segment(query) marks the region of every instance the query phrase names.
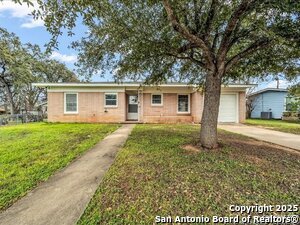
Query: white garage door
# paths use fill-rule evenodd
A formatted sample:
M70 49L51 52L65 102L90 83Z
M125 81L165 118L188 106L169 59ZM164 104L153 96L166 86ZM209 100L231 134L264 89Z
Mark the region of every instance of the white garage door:
M237 122L237 96L234 94L221 94L220 102L219 113L218 121L221 122Z

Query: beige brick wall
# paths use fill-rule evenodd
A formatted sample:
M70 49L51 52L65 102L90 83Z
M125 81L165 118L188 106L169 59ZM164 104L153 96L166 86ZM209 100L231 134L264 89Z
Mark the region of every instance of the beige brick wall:
M246 116L246 97L245 92L239 92L239 122L241 123L245 122Z
M143 117L143 122L148 123L188 123L193 122L193 117L191 113L183 114L181 113L177 113L177 94L175 93L163 93L163 106L155 106L151 105L151 94L149 93L144 93L143 104L143 110L144 114Z
M122 92L118 93L118 106L115 108L106 108L108 112L105 112L104 103L104 93L96 92L78 92L78 114L64 114L64 92L48 92L48 121L51 122L113 122L124 122L126 113L125 112L125 93Z
M196 123L200 123L201 122L203 107L203 96L201 92L195 92L191 94L191 113L193 117L193 121Z
M118 107L114 108L107 108L107 112L105 112L104 103L104 93L100 92L78 92L78 114L64 114L64 92L48 92L48 121L53 122L122 122L126 121L127 108L126 105L126 96L124 92L118 92ZM141 104L139 109L141 114L139 116L141 122L150 123L189 123L193 122L200 123L203 109L203 96L201 92L195 92L190 95L190 114L185 114L177 113L177 93L163 93L163 106L151 106L151 93L144 93L140 101ZM246 117L245 92L239 92L239 122L244 122Z

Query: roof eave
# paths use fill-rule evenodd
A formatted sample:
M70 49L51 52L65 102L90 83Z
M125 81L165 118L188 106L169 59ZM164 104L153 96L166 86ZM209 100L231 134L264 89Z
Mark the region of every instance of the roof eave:
M32 83L32 86L37 87L45 88L52 87L134 87L147 86L151 87L152 86L156 86L158 85L147 85L136 83L112 84L114 83ZM222 85L222 87L241 88L248 88L257 86L257 84L229 84L227 85ZM185 84L161 84L157 86L165 87L187 87L185 86L192 87L196 87L199 85Z
M248 98L249 97L260 94L270 91L281 92L288 92L288 90L286 89L280 88L276 89L278 88L266 88L261 90L260 90L253 93L248 94Z

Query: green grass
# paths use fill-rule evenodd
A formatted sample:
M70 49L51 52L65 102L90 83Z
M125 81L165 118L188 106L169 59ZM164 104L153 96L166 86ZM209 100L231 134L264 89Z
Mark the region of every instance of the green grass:
M185 125L137 125L123 148L118 154L116 160L105 176L101 184L80 220L78 224L82 225L103 224L153 224L156 216L208 216L218 215L228 216L232 213L228 210L230 204L243 205L268 204L300 204L300 157L286 153L272 146L247 137L223 131L219 132L220 142L223 147L215 151L208 152L203 150L196 152L185 150L187 145L196 145L199 141L199 126Z
M280 131L288 133L299 134L300 134L300 122L298 121L291 121L273 120L254 119L247 119L245 123L245 124L249 125L260 126L264 128Z
M57 170L64 167L75 158L90 148L107 135L117 129L118 125L80 124L61 124L39 123L21 125L4 127L0 127L0 209L4 209L13 203L17 199L25 194L40 182L45 180Z

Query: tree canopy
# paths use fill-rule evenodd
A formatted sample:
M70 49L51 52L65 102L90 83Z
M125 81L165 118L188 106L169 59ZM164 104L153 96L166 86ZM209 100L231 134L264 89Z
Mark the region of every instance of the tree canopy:
M153 0L138 0L64 1L49 0L39 2L44 10L34 13L44 18L46 27L53 35L51 45L55 46L57 36L61 34L61 28L67 28L71 32L76 23L76 19L81 16L84 24L88 27L89 35L73 45L79 52L79 63L83 72L91 74L109 69L117 74L116 79L128 78L155 81L164 81L172 78L199 83L205 82L205 73L217 63L224 65L226 71L222 81L246 80L253 75L262 77L268 74L284 74L289 78L293 78L299 74L300 22L299 18L300 8L300 1L284 0L212 0L208 1L198 0L163 1Z
M8 105L9 105L12 114L20 111L21 106L27 110L31 110L44 94L44 90L32 87L31 83L36 82L52 82L77 81L77 77L74 73L67 69L65 65L55 60L50 59L48 55L42 52L40 48L36 45L28 44L22 44L18 37L15 34L11 33L4 29L0 28L0 89L2 101Z
M300 82L294 85L292 85L288 88L289 92L289 93L291 96L300 97Z

